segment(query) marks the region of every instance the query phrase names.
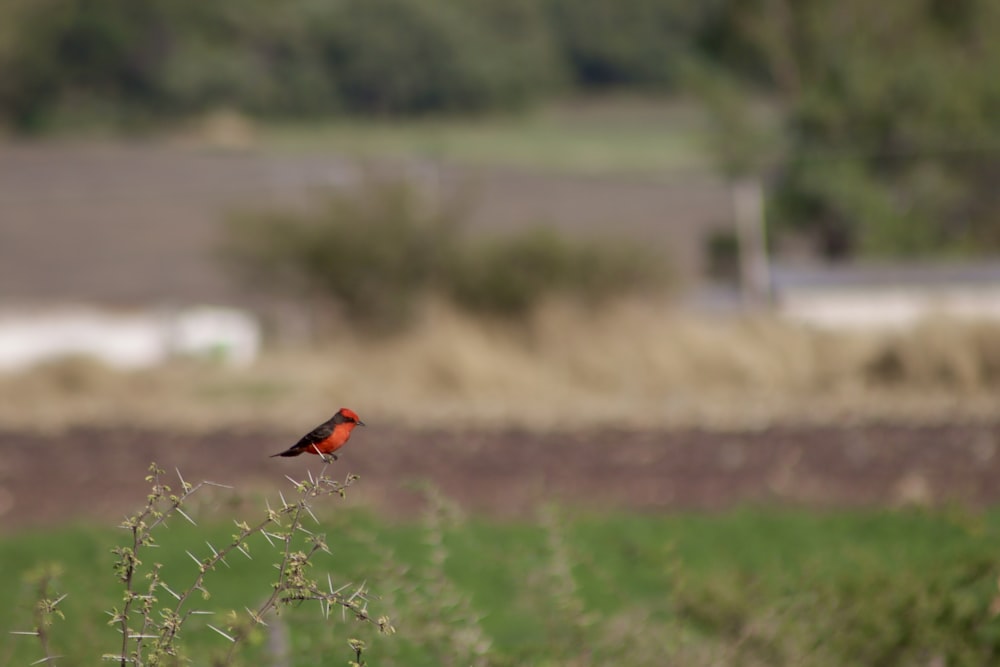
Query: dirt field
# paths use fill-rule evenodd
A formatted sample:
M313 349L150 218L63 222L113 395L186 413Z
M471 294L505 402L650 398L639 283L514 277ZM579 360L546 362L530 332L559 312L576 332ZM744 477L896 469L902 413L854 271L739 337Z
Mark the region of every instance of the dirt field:
M842 507L956 503L980 506L1000 501L1000 423L968 423L915 428L895 425L790 428L728 434L706 431L567 433L475 432L416 432L370 428L357 434L335 465L338 473L356 472L363 479L351 492L351 501L399 516L413 513L422 503L414 483L431 482L466 510L500 516L522 516L545 502L556 502L591 509L632 509L641 511L712 510L747 504ZM222 433L182 437L162 432L127 430L73 430L54 436L0 431L0 524L7 527L37 525L82 518L114 520L144 501L144 470L152 459L171 472L178 467L188 481L209 480L254 493L287 483L283 475L302 476L321 467L316 458L272 459L265 456L285 447L298 434Z

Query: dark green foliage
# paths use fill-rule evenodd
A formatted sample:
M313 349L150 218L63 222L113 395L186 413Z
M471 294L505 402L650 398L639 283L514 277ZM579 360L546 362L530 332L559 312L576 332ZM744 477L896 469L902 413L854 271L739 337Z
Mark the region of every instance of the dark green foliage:
M706 243L705 250L708 275L715 280L727 283L736 284L739 278L739 246L737 237L734 233L727 231L721 231L710 235Z
M317 298L337 307L340 314L349 320L382 330L395 330L409 321L422 297L438 293L468 311L522 318L549 296L569 296L595 302L621 294L662 287L666 277L658 256L621 240L579 240L543 227L492 239L478 239L465 233L461 212L431 208L414 190L402 184L375 182L354 193L330 195L319 209L301 213L282 211L238 215L229 220L223 254L239 273L256 285L277 290L297 298Z
M516 106L556 79L556 62L534 3L524 1L500 3L484 0L473 3L452 0L427 3L419 0L341 0L329 18L325 31L318 39L325 69L335 78L344 107L353 111L395 114L450 110L476 111Z
M385 0L295 0L283 4L263 1L201 3L194 0L49 0L37 3L15 0L0 10L0 20L18 28L0 32L0 117L21 130L43 129L58 114L77 116L89 105L101 108L108 120L129 115L161 116L202 111L223 105L258 114L283 115L317 115L348 111L390 114L511 108L525 103L559 80L559 67L541 11L534 2Z
M696 41L721 3L715 0L693 3L681 0L546 0L554 39L568 63L575 81L583 88L628 87L667 90L676 88L681 67L686 60L698 57Z
M776 183L775 218L782 224L812 234L821 253L833 258L860 254L910 256L931 254L993 252L1000 248L996 178L1000 170L1000 81L992 74L1000 64L1000 13L995 4L976 0L948 3L907 0L891 3L760 0L734 0L715 29L717 54L734 70L754 76L783 101L790 147Z
M157 28L166 16L166 4L160 1L131 2L127 0L59 0L46 2L13 2L3 10L0 18L18 27L6 32L0 45L0 115L24 130L39 129L59 106L72 104L79 110L91 106L102 106L123 115L130 106L152 103L156 98L157 70L167 48L165 37Z

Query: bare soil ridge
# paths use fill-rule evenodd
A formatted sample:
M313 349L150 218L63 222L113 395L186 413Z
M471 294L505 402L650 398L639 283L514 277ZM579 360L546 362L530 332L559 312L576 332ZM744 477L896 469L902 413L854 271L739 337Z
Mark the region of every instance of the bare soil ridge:
M381 428L360 432L343 451L336 473L359 473L363 479L351 501L394 515L408 515L420 509L421 497L414 483L432 483L467 511L504 517L527 516L541 504L553 502L593 510L677 511L686 509L719 510L747 504L823 508L958 504L980 507L1000 502L1000 422L971 422L918 427L894 424L788 427L729 433L690 429L651 431L540 433L513 431L420 431ZM168 470L179 469L189 481L207 479L251 492L287 484L284 475L298 476L321 465L311 456L279 462L266 456L295 437L292 433L222 431L197 435L118 428L82 428L51 435L0 430L0 525L21 527L82 519L114 520L146 497L145 470L152 459Z

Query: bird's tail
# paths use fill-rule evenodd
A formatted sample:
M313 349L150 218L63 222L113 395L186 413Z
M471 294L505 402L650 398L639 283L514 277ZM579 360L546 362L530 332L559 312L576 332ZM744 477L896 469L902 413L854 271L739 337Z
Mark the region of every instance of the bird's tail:
M301 454L301 450L297 450L293 448L289 449L269 456L270 458L277 457L292 457Z

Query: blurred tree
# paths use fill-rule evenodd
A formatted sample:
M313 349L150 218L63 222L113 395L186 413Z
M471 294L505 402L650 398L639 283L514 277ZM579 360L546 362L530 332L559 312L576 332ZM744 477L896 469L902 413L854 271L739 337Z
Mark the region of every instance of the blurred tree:
M584 88L631 87L668 89L678 87L680 69L687 60L696 57L696 41L710 19L715 15L722 0L706 0L696 3L679 0L546 0L554 38L578 85Z
M906 0L878 4L860 0L730 0L718 23L707 32L706 48L716 48L715 55L752 79L763 82L784 101L791 141L784 167L778 175L774 212L780 224L813 235L821 252L830 257L864 254L913 256L951 251L965 253L1000 250L1000 77L1000 6L987 0Z
M156 96L155 71L167 47L163 25L166 2L162 0L135 2L128 0L43 0L39 2L13 2L5 18L18 28L8 33L0 52L0 110L21 129L34 129L44 124L45 116L61 104L73 104L80 108L92 104L106 106L134 101L147 101Z
M292 0L281 4L262 0L207 3L183 0L7 0L0 10L0 116L21 130L42 129L51 117L67 108L75 115L91 103L113 118L123 110L153 115L199 112L221 105L259 114L312 115L344 111L400 114L516 107L558 86L563 77L541 6L531 0L328 0Z
M454 110L472 111L516 106L558 81L557 60L551 50L544 25L534 3L523 0L503 2L496 0L426 2L422 0L339 0L320 36L325 67L336 81L346 106L355 111L396 114Z

